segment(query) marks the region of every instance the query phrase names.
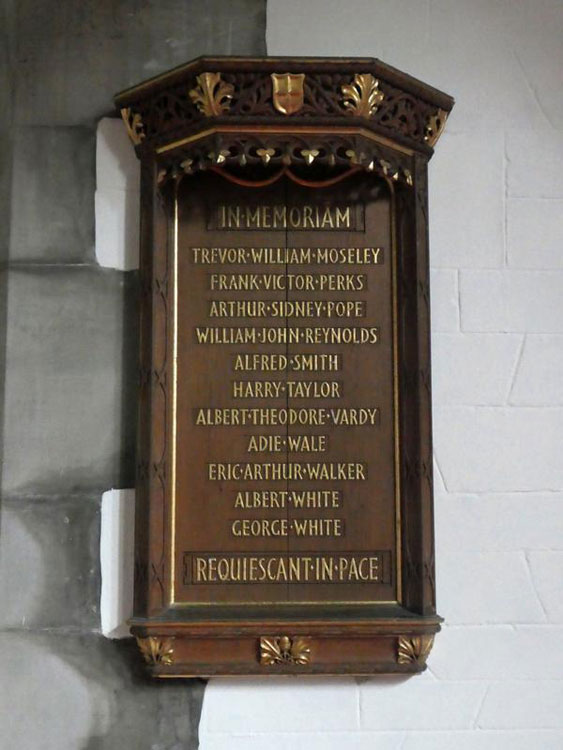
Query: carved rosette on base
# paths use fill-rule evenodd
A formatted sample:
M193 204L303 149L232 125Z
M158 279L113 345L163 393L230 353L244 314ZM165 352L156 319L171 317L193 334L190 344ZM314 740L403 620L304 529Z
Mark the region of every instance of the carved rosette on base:
M409 674L423 671L441 620L435 609L429 325L427 166L454 102L451 97L375 59L264 58L201 58L119 94L115 101L141 163L141 303L140 404L137 491L135 613L130 626L147 667L154 676L163 678L239 674ZM189 379L177 368L189 335L187 322L178 345L178 301L197 298L181 280L209 278L214 261L202 269L189 257L191 239L212 249L226 241L233 248L297 249L313 245L322 234L323 248L339 249L339 243L377 245L370 237L384 225L382 259L374 272L352 260L338 269L370 278L370 294L377 284L387 284L387 337L376 346L393 350L383 380L389 377L389 474L393 505L387 547L377 547L378 536L368 552L385 573L367 595L358 576L348 591L348 581L316 595L315 582L273 581L263 597L237 582L226 595L191 590L193 569L184 559L190 549L217 558L213 540L190 547L176 531L175 520L185 514L177 477L177 415L191 426L189 403L178 410L177 393ZM271 205L286 210L322 202L330 225L331 207L340 201L355 210L351 227L330 234L324 224L312 238L304 226L268 226L269 234L248 226L237 236L219 223L221 205L227 216L227 204L254 216L262 194L270 196ZM318 550L296 546L312 559L328 550L336 559L346 549L355 563L368 547L362 526L357 549L325 538ZM228 260L229 274L260 274L260 263L244 261L244 268ZM247 554L230 539L229 556ZM186 465L192 460L184 444L178 454ZM232 433L222 435L221 451L228 448ZM202 442L202 456L212 442L209 432ZM356 508L368 506L368 492ZM184 496L197 492L184 484ZM290 261L305 268L310 262ZM254 318L242 326L257 326Z

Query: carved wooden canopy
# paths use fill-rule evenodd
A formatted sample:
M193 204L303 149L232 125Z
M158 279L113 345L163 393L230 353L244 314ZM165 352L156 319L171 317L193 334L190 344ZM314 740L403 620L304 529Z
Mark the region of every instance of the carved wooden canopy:
M201 169L218 168L254 182L272 181L283 173L308 183L321 173L326 184L327 168L335 181L354 170L364 169L412 185L412 157L415 152L430 157L453 104L451 97L375 59L301 58L201 58L123 92L115 100L140 157L147 149L158 155L161 181L178 169L189 175Z

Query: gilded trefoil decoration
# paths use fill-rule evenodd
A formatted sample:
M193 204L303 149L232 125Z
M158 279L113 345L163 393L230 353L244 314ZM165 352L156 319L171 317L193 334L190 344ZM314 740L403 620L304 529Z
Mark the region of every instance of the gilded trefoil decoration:
M200 112L207 116L220 116L228 111L234 94L234 86L222 80L220 73L205 72L196 77L197 86L188 93L190 97Z
M260 637L260 663L265 666L277 664L283 664L306 665L310 663L310 644L309 639L302 637L297 637L291 638L287 636L279 637Z
M208 153L208 158L216 164L221 164L225 163L226 159L230 154L229 150L220 150L216 151L212 151Z
M315 158L319 156L320 152L318 149L301 149L301 153L307 165L311 165L315 159Z
M343 99L343 104L349 114L361 117L370 118L377 110L385 95L379 89L379 82L372 74L366 73L355 75L352 83L344 85L341 88Z
M256 150L257 157L258 155L266 166L270 162L271 158L275 156L276 152L274 148L260 148Z

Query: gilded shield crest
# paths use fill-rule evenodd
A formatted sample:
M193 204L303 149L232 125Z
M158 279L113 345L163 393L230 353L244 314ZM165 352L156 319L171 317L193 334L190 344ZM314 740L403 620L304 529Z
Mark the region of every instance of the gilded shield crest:
M290 74L292 73L278 74L271 74L273 86L273 103L276 110L286 115L290 115L296 113L302 108L304 101L304 84L305 74Z

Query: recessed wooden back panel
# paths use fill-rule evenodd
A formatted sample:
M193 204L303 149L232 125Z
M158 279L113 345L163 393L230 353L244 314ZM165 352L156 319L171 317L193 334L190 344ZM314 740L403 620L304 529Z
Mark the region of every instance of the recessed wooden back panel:
M395 299L390 195L385 181L353 176L344 184L315 191L284 180L266 190L234 187L216 174L185 179L178 190L178 226L175 266L177 297L175 400L174 595L175 602L242 603L397 601L397 554L396 525L399 513L397 466Z

